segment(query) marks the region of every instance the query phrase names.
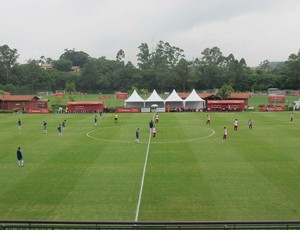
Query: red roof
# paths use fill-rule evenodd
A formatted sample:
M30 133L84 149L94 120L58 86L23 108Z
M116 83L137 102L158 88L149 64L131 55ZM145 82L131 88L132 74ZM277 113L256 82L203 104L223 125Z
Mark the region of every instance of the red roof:
M251 97L251 93L247 92L242 92L244 93L233 93L228 97L231 99L249 99Z
M191 93L182 92L177 94L181 97L179 98L186 99L189 95Z
M210 100L209 99L208 104L239 104L244 103L244 100Z
M214 93L198 93L199 96L203 99L208 98L212 96L216 96L215 95Z
M244 92L240 93L232 93L229 97L229 99L249 99L251 97L251 93L247 92ZM198 93L199 96L204 99L207 98L211 97L212 96L217 96L217 94L213 93Z
M247 92L243 92L239 93L232 93L229 97L229 99L249 99L251 97L251 93ZM212 96L216 96L218 94L212 93L198 93L199 96L203 99L204 99L208 98ZM187 98L188 97L190 93L182 92L178 93L178 95L183 99Z
M5 101L31 101L36 98L37 99L39 99L39 97L31 95L3 95L5 96L1 95L0 96L0 100Z

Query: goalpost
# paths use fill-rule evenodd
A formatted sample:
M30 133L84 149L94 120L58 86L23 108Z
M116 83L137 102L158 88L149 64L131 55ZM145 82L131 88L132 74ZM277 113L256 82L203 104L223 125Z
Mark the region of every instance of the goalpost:
M56 96L54 97L64 97L65 95L65 90L56 90L54 95Z
M42 92L37 92L37 96L41 97L44 96L52 96L53 94L53 92L51 91L40 91Z

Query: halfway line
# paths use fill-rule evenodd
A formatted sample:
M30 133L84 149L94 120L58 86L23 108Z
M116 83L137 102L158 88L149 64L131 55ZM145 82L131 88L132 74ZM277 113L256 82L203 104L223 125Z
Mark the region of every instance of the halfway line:
M146 171L148 156L150 147L151 135L151 130L150 132L148 142L147 148L145 161L144 164L143 174L141 184L139 196L137 207L135 221L137 222L138 220L139 212L141 201L143 189L144 180ZM153 114L153 118L154 120L154 116Z

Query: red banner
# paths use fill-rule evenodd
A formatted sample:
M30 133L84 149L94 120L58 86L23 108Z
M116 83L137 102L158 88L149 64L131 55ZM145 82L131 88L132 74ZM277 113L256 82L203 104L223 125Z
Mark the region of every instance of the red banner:
M260 108L260 111L272 111L270 112L279 111L285 111L285 107L283 106L264 106Z
M116 94L116 99L127 99L128 97L128 93L123 92L119 92L117 93Z
M137 113L141 112L141 108L117 108L116 107L115 112L120 113Z
M274 104L279 103L285 103L285 95L272 95L268 96L268 103L276 103Z
M35 108L29 108L25 111L28 113L48 113L51 111L49 109Z

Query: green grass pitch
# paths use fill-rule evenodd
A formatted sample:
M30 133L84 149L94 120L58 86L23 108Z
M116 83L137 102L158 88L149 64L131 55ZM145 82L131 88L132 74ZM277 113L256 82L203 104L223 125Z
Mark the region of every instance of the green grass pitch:
M206 113L160 113L160 119L157 125L157 138L149 137L149 122L153 115L149 113L133 114L119 114L119 121L115 125L113 114L104 114L95 128L93 121L94 114L57 114L39 115L17 114L0 114L0 219L71 220L160 221L207 221L230 220L292 220L299 219L300 213L300 114L296 112L294 122L289 121L290 112L265 113L260 112L244 113L211 113L211 125L206 125ZM22 148L26 167L17 167L16 151L18 146ZM67 129L60 138L57 134L57 127L65 118L67 122ZM140 144L134 144L136 127L140 129ZM222 142L223 126L228 127L228 139ZM43 135L42 126L43 119L48 122L48 133ZM239 121L239 128L237 132L233 132L233 122L236 117ZM253 129L249 131L247 122L250 117L253 121ZM22 123L22 129L18 130L17 121L20 116Z

